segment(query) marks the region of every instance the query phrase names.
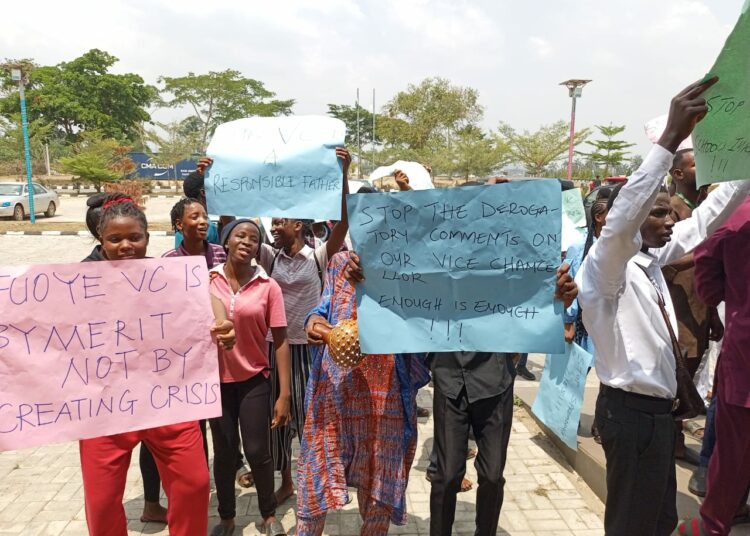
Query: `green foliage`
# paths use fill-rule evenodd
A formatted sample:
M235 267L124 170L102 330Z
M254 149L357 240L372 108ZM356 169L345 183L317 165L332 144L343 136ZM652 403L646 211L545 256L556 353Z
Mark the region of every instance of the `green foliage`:
M629 159L625 157L630 153L625 150L635 145L615 138L625 130L626 126L614 126L610 124L609 126L595 126L604 139L585 142L595 148L591 153L580 152L579 154L586 156L597 166L602 167L602 177L610 176L610 172L618 168Z
M417 151L425 150L430 144L447 145L448 138L457 131L480 121L483 115L483 108L478 102L478 93L475 89L452 85L448 80L441 78L427 78L418 85L409 85L407 90L400 92L384 106L384 111L388 117L396 120L386 124L383 133L385 141L393 145L401 145Z
M71 174L92 185L100 192L104 183L120 180L125 178L135 170L135 163L127 155L131 147L110 138L104 138L99 131L83 133L82 139L74 148L75 154L69 157L60 158L60 163L64 171Z
M478 176L486 176L510 161L510 153L507 145L500 137L487 135L480 129L474 126L469 126L457 133L456 137L451 140L450 148L447 153L452 160L444 167L450 175L456 175L461 176L468 180L471 175Z
M123 140L131 140L137 137L140 123L151 120L146 107L156 101L158 96L155 88L147 85L139 75L130 73L122 74L113 74L108 71L119 59L99 49L92 49L76 59L53 66L36 66L29 60L23 60L29 69L26 90L27 108L30 122L41 121L49 124L66 136L69 141L79 141L82 131L97 130L107 137ZM4 95L0 102L0 113L7 118L21 110L17 90L5 72L0 86Z
M522 164L526 167L527 173L533 176L542 176L555 161L567 153L569 146L569 124L563 121L559 121L550 125L545 125L535 132L525 131L521 133L516 132L511 126L505 123L501 123L498 129L498 134L503 142L507 145L511 161ZM575 133L574 144L578 144L585 140L590 133L589 129L583 129Z
M359 140L362 146L371 144L378 139L373 130L373 114L369 111L361 106L340 105L334 104L328 104L328 114L335 118L342 120L345 124L347 130L345 144L351 148L356 147L357 141L357 127L359 124ZM359 121L357 119L359 111Z
M25 174L25 153L20 114L12 114L9 119L0 116L0 161L3 165L2 172L12 174ZM44 144L50 137L52 126L40 120L34 120L29 125L29 140L32 163L32 169L37 170L44 169L45 154L44 149ZM53 150L58 147L58 144L53 144Z
M266 89L263 83L257 80L243 77L239 71L229 69L221 72L212 71L207 74L197 75L191 72L182 77L161 77L159 81L165 85L161 91L172 96L171 100L165 101L164 105L170 107L190 106L193 110L195 118L200 126L200 146L202 153L207 146L208 140L218 125L225 122L252 116L274 116L290 114L295 100L274 100L275 93Z
M184 129L184 122L160 123L156 124L166 133L163 135L154 130L146 130L146 136L147 140L157 147L157 151L150 154L154 163L162 165L173 165L181 160L189 158L198 151L200 143L199 137L199 133Z

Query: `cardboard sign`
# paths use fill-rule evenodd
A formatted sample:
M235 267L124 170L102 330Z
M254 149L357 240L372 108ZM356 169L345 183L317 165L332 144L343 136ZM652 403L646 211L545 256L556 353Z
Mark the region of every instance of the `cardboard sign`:
M348 195L350 232L354 248L360 255L366 278L357 288L359 331L363 353L385 353L465 350L504 352L561 352L563 348L562 304L553 299L557 269L560 264L561 206L559 181L535 180L494 185L380 194L380 193Z
M221 414L217 349L208 332L213 322L209 293L207 268L203 256L0 268L0 451L100 436L213 417Z

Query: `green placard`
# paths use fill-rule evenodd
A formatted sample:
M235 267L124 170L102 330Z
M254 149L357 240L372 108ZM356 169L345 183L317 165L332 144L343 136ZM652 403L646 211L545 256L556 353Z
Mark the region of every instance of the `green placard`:
M720 80L704 93L709 109L708 115L696 126L693 135L693 141L696 164L697 182L699 186L717 182L750 178L750 13L747 8L750 2L746 2L736 25L726 42L715 63L706 78L718 75Z

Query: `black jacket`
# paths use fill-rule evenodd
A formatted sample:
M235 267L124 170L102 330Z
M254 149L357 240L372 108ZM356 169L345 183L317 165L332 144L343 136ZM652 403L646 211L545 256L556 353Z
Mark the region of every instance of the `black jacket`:
M107 260L103 256L101 250L101 245L97 245L88 256L81 261L82 262L100 261Z
M447 398L456 399L465 387L469 403L500 395L512 386L515 376L515 368L510 354L504 353L476 352L458 351L460 352L436 352L428 355L428 362L430 366L435 387L441 391Z

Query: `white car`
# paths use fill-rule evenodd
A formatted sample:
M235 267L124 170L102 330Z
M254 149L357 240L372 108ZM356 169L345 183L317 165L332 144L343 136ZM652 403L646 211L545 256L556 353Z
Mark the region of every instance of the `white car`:
M0 217L11 217L17 221L22 221L30 212L28 187L26 183L10 182L4 182L0 184ZM32 183L34 195L34 206L36 214L43 213L46 217L50 217L54 216L59 205L59 198L56 192L49 190L42 186L36 183Z

